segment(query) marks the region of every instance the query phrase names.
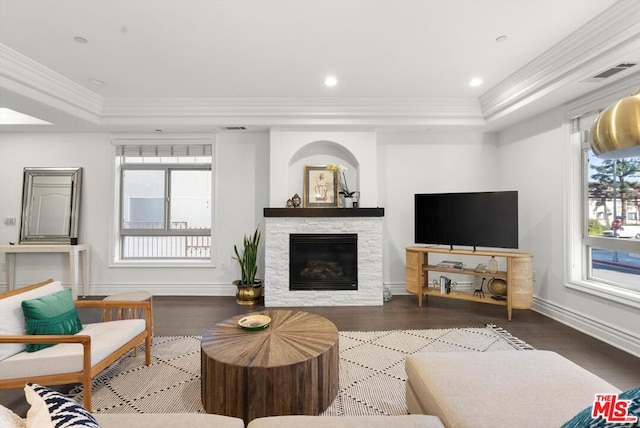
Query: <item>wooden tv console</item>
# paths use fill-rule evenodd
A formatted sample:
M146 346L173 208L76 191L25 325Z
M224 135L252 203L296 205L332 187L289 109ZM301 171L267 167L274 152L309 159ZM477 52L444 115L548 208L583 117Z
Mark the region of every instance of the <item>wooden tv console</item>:
M527 253L477 250L453 250L445 248L412 246L406 248L406 288L408 292L418 295L418 304L422 307L423 296L433 296L471 301L506 306L508 320L511 321L512 315L512 309L528 309L532 307L533 285L532 255ZM491 297L491 293L487 290L484 296L474 295L473 290L453 290L447 294L442 294L439 286L433 287L429 280L429 272L445 273L455 275L469 275L504 279L507 283L507 295L505 300L496 300ZM486 263L491 256L506 259L506 271L491 272L476 272L473 268L455 269L446 269L433 264L429 264L429 257L430 253L435 253L456 256L475 256L484 258L479 263ZM453 258L447 257L447 261Z

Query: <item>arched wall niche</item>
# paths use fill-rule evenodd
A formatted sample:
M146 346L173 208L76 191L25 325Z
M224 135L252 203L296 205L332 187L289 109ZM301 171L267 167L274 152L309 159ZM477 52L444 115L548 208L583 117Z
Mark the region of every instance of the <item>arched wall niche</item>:
M317 140L309 143L295 152L289 161L288 168L288 175L289 179L288 186L291 191L291 195L297 193L302 197L303 195L302 190L304 179L304 165L319 165L338 164L346 168L345 175L348 187L352 191L358 189L359 181L359 176L358 171L359 163L351 151L339 144L333 141L323 140Z
M377 135L373 132L316 132L272 130L270 134L270 166L269 201L271 207L284 207L287 200L297 193L302 199L304 182L304 165L327 165L333 163L346 167L346 179L350 191L360 191L360 207L377 207Z

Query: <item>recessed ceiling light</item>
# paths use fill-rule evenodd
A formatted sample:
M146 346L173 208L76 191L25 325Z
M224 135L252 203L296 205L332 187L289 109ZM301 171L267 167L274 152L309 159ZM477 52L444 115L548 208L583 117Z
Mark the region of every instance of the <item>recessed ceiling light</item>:
M102 81L103 80L92 78L87 79L92 83L98 86L103 86L107 83L106 82Z
M329 87L333 87L337 85L337 81L336 77L332 76L327 76L324 81L325 86Z
M83 44L84 44L88 43L88 39L85 38L80 36L76 36L72 39L78 43Z
M496 42L500 43L504 42L508 40L508 37L505 35L500 35L502 36L498 36L495 40Z
M482 85L483 81L481 78L479 78L475 77L477 78L472 78L469 83L469 86L476 87Z

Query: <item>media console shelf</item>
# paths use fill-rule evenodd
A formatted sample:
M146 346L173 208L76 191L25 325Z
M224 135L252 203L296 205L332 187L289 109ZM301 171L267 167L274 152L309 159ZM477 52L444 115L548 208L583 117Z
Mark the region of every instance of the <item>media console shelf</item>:
M528 309L532 307L533 284L532 255L527 253L515 252L472 250L453 250L445 248L412 246L406 248L406 288L408 292L418 295L418 304L422 306L423 296L433 296L507 306L507 319L512 320L512 309ZM429 272L445 273L459 275L468 275L504 279L507 283L507 295L506 300L496 300L491 297L491 293L487 289L484 296L474 296L473 290L453 290L448 294L442 294L439 287L430 286L429 277ZM429 257L430 253L446 254L448 260L452 259L448 255L483 257L478 263L486 262L491 256L506 259L506 271L491 272L477 272L472 269L446 269L433 264L429 264Z

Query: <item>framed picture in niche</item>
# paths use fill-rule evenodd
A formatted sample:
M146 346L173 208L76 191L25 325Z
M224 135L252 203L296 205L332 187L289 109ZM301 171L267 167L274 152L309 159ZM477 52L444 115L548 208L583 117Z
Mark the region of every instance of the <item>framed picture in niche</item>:
M304 183L303 206L309 208L313 207L318 208L337 208L339 204L338 182L339 178L336 172L327 170L325 165L305 165L304 170Z

